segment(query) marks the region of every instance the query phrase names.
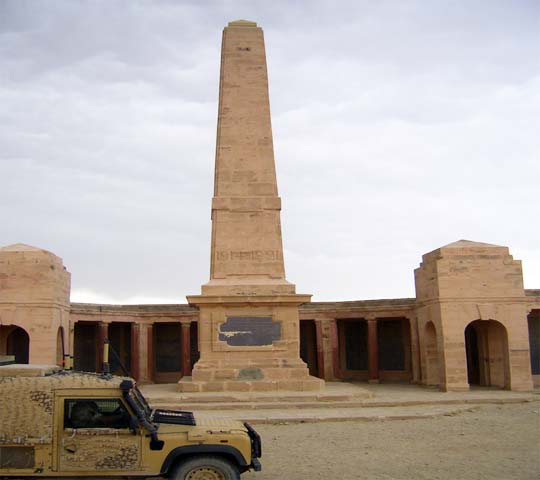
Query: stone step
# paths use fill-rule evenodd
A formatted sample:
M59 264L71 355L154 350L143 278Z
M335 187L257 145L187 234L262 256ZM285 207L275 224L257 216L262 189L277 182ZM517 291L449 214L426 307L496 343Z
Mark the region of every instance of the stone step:
M156 402L150 403L153 408L192 410L219 411L222 410L268 410L318 408L339 408L360 407L364 406L362 402L356 402L340 401L338 402L270 402L246 402L226 403L228 402L184 403Z
M341 409L337 408L315 409L306 409L301 411L289 410L260 410L248 411L240 410L227 412L227 418L248 422L253 425L264 424L294 424L324 422L347 422L351 421L360 422L401 420L413 420L430 419L442 416L452 416L467 412L474 411L481 407L477 405L444 405L440 406L420 407L400 407L391 409L385 408L357 408ZM201 411L200 415L206 415L205 411ZM194 412L196 417L198 412Z
M239 396L216 395L196 396L188 396L184 395L172 396L168 395L163 397L146 397L150 403L169 404L210 404L238 403L242 404L255 403L263 403L267 404L274 403L296 403L300 404L309 403L324 403L345 402L357 400L357 401L364 400L371 396L363 396L341 395L332 396L324 395L302 395L297 396L293 395L277 396L253 396L249 395Z
M361 408L365 409L386 408L417 407L435 405L467 405L520 403L532 401L532 398L522 397L524 398L508 398L504 399L496 398L451 399L425 400L381 401L360 400L330 401L311 401L293 402L289 401L253 402L191 402L156 400L150 402L152 407L156 408L207 411L242 410L289 410L322 409L346 409Z

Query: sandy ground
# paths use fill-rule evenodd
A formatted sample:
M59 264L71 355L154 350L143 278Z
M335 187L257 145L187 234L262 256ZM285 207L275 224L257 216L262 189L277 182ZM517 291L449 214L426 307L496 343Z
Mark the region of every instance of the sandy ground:
M296 480L329 479L343 480L354 479L385 480L389 479L470 480L496 479L505 480L540 480L540 402L500 405L484 405L473 411L429 419L358 422L340 422L274 425L256 425L263 439L263 471L258 473L249 472L242 476L242 480Z

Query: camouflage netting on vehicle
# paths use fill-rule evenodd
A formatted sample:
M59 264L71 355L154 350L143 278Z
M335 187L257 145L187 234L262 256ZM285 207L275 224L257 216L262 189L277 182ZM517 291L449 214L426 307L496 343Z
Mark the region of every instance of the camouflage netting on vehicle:
M139 438L133 435L125 436L106 429L101 429L94 432L79 433L63 441L64 448L60 450L60 462L64 470L73 472L92 469L104 471L109 470L136 470L139 464L139 451L138 446Z
M59 373L50 376L42 377L0 377L0 444L14 443L23 445L28 444L50 443L52 439L52 427L54 391L59 389L98 388L118 388L123 378L113 376L110 380L95 374L71 373Z

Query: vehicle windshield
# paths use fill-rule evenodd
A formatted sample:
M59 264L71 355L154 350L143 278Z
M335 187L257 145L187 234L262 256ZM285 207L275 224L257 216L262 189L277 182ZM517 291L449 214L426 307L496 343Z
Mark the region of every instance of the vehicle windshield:
M144 412L146 419L150 419L152 409L151 408L141 392L140 391L137 386L136 386L131 389L129 394L141 412Z

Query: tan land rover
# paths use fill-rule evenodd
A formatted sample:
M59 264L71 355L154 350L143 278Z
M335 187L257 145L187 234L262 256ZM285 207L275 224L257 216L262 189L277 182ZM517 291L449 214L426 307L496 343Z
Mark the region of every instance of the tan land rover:
M0 377L0 477L164 477L176 480L238 480L241 473L250 470L260 471L261 438L249 424L230 420L194 415L190 412L158 409L151 408L131 378L62 371L43 376L20 376Z

